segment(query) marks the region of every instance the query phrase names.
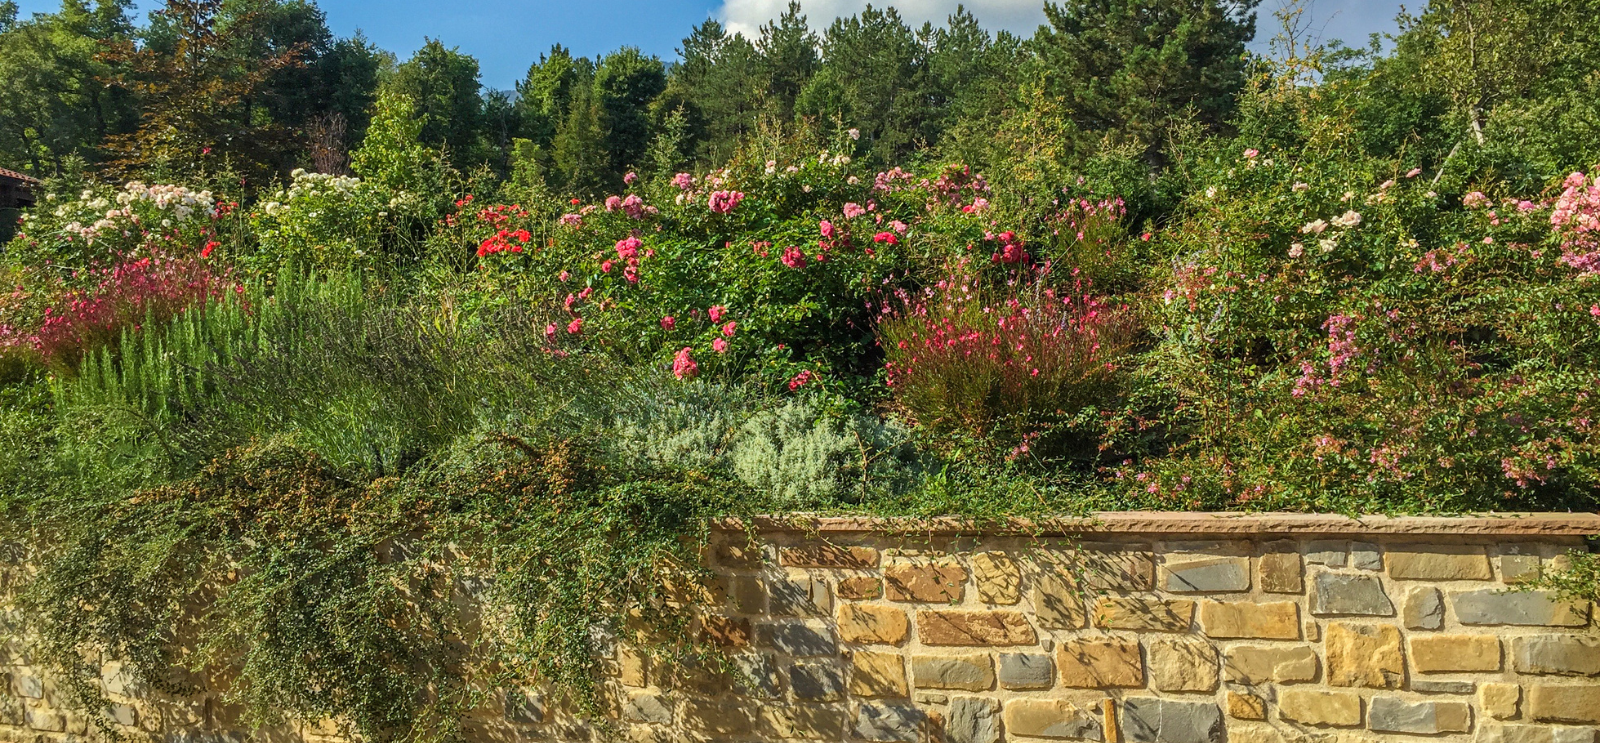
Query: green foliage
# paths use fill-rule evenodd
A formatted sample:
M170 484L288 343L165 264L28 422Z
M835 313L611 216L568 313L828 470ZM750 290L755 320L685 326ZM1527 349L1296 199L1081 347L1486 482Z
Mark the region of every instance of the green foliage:
M406 97L413 101L420 121L419 139L424 145L445 150L454 165L462 169L480 160L487 143L480 140L485 119L485 102L480 96L479 70L477 60L452 48L448 49L436 39L430 39L411 59L401 64L385 83L385 93Z

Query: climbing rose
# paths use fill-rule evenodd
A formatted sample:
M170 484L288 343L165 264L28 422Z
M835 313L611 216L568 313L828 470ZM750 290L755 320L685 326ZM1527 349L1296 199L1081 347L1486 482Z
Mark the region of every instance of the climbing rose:
M674 375L681 380L695 377L700 369L691 355L692 347L684 347L676 354L672 369Z
M618 196L613 195L606 197L604 204L606 212L611 212L615 211L621 207L623 202L622 198Z
M638 256L638 249L642 246L642 242L637 238L631 236L618 241L615 245L615 249L619 259L625 260L631 258Z
M669 315L663 317L660 321L661 328L671 331L675 326L675 320L676 319Z
M852 219L866 214L867 210L855 203L851 202L843 205L842 212L846 219Z
M575 318L567 325L567 332L570 334L576 334L582 331L582 318Z
M812 371L808 369L803 370L790 380L788 384L789 389L793 391L803 386L813 379L814 375Z
M709 308L707 312L709 318L712 323L720 322L723 315L726 311L725 307L720 305L716 305Z
M687 190L691 188L693 183L693 177L688 173L679 173L674 176L671 183L680 190Z
M737 323L734 321L730 321L722 327L722 334L727 337L731 337L736 333Z
M788 246L784 251L780 259L785 266L795 269L802 269L806 267L807 261L803 252L797 246Z
M722 214L729 214L745 196L742 192L734 191L715 191L709 196L708 207L713 213Z
M819 229L821 234L824 238L831 239L835 236L835 229L832 223L826 219L819 222Z
M727 351L728 345L724 339L720 338L713 339L712 348L718 353L724 353Z

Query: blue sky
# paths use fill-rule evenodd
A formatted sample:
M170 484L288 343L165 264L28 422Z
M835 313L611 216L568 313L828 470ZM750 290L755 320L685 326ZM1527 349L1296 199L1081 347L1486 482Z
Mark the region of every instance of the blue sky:
M579 54L593 56L630 44L669 60L690 28L711 16L738 30L751 31L783 10L788 0L589 0L585 2L532 0L320 0L332 30L342 36L361 30L375 43L405 59L429 38L436 38L481 60L484 85L508 90L553 43L561 43ZM1341 38L1354 45L1362 45L1370 32L1393 30L1393 19L1400 7L1399 0L1313 0L1307 3L1311 29L1326 39ZM991 29L1003 28L1027 35L1043 21L1042 0L964 0L964 5ZM925 20L942 21L962 0L891 0L904 16L916 25ZM866 5L865 0L802 0L813 28L824 28L835 16L852 14ZM1263 0L1258 23L1258 46L1278 30L1270 13L1282 0ZM56 10L59 0L19 0L22 14ZM159 0L136 0L141 11L163 5Z

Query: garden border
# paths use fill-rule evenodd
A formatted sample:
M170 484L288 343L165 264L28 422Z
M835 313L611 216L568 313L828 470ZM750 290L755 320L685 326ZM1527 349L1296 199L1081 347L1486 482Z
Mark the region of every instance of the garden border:
M714 527L723 530L751 530L762 533L796 532L830 534L898 532L937 535L1016 535L1055 536L1087 534L1297 535L1358 535L1363 534L1488 536L1600 536L1600 513L1493 513L1458 516L1396 516L1368 515L1357 517L1335 514L1125 511L1096 513L1088 516L1047 519L978 520L953 517L900 517L822 516L807 514L757 516L747 521L735 518L719 520Z

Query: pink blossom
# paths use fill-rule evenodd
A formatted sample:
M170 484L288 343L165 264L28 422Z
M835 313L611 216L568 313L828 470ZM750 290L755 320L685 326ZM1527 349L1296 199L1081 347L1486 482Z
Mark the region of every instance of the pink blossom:
M581 333L583 321L581 317L575 318L567 325L567 332L570 334L576 334Z
M720 322L722 317L726 311L725 307L721 305L714 305L707 310L707 315L712 323Z
M907 224L898 220L892 220L889 226L896 232L902 235L906 234L909 228Z
M608 212L612 212L621 208L623 201L621 197L614 195L607 197L604 202L605 210Z
M544 333L547 340L553 342L557 334L558 330L556 323L551 323L546 326Z
M675 320L676 319L669 315L663 317L660 321L660 326L665 330L673 330L675 326Z
M728 321L722 328L721 332L726 337L733 337L737 328L737 321Z
M1487 206L1491 204L1491 200L1484 194L1477 191L1467 193L1463 198L1463 205L1469 208L1479 208Z
M793 269L804 269L807 265L807 259L803 252L796 246L790 246L785 249L779 260L786 266Z
M683 191L689 190L693 184L693 177L688 173L677 173L671 181L672 185Z
M1421 168L1413 168L1404 175L1408 178L1413 178L1421 174L1422 170Z
M673 373L679 380L694 378L699 372L699 366L692 357L692 348L686 346L676 354L672 368Z
M807 369L801 371L790 380L788 384L790 391L794 391L811 381L815 375L811 370Z
M734 191L715 191L710 196L708 202L709 209L715 214L729 214L745 196L742 192Z
M618 241L615 245L615 249L619 259L626 260L637 256L642 243L638 238L631 236Z
M558 276L558 280L562 282L568 281L570 277L570 273L564 269Z
M824 238L831 239L835 236L835 229L833 224L827 220L823 220L819 222L819 229L821 234Z
M854 202L843 204L842 213L846 219L853 219L865 215L868 211Z
M1254 159L1260 154L1258 149L1253 148L1249 148L1244 151L1243 156L1247 159Z
M613 266L613 262L610 260L606 260L601 263L600 269L601 267L602 272L609 273Z
M641 198L634 194L629 194L621 203L621 207L627 216L635 220L642 219L645 215L645 207Z
M582 215L575 213L568 213L563 215L557 220L560 225L576 228L581 228L583 222Z
M631 171L626 173L623 179L625 184L632 185L638 178L637 173Z
M713 350L718 353L726 353L728 347L728 343L724 339L719 337L714 339L712 343Z

